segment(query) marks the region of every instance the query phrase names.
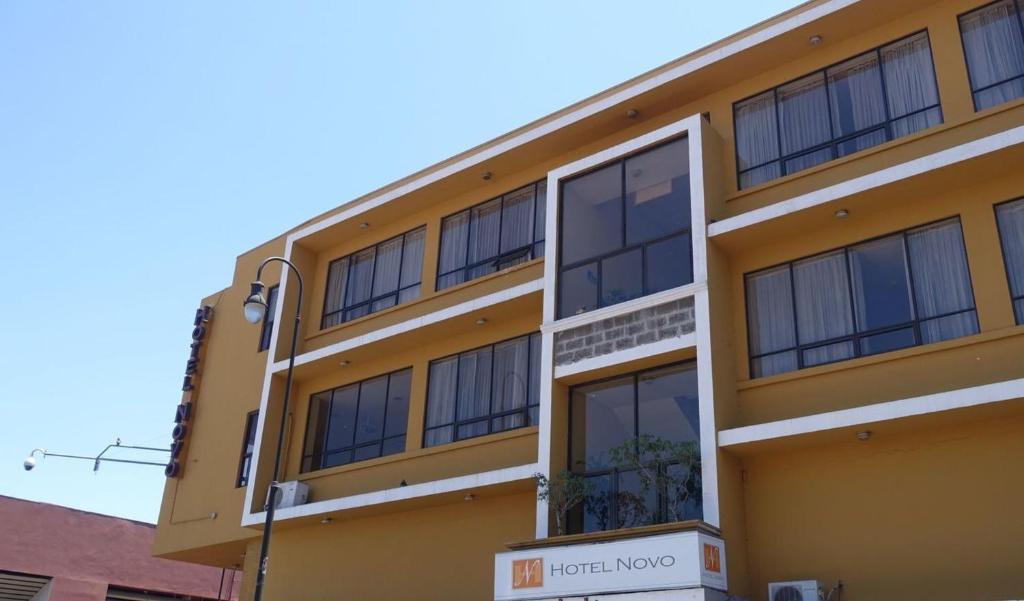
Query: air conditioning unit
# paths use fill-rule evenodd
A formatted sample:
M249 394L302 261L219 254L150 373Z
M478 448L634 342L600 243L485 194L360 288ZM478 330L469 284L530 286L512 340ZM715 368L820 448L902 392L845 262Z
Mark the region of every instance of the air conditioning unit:
M276 502L275 509L287 508L305 504L307 502L309 490L308 485L297 481L288 481L277 484L279 490L276 496Z
M820 601L819 590L819 586L817 581L791 581L787 582L781 582L769 583L768 588L768 597L769 601Z

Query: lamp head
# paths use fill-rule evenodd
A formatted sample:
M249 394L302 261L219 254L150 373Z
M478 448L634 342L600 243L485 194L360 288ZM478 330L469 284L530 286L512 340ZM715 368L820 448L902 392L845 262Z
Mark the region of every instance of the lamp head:
M26 471L30 471L36 466L37 462L35 455L37 452L42 453L45 457L45 451L41 449L34 449L24 461L23 466Z
M253 324L257 324L263 321L265 315L267 310L267 303L263 293L265 287L263 283L257 280L251 283L251 292L244 303L244 314L247 321Z

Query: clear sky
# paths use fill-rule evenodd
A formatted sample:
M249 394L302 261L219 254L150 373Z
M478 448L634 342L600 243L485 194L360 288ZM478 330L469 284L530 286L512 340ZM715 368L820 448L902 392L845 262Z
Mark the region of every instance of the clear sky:
M727 2L564 0L501 2L142 2L14 0L0 3L0 241L7 294L0 296L0 365L0 493L155 522L164 482L161 468L107 464L94 474L89 463L50 458L28 474L21 463L32 448L93 455L118 436L127 444L167 446L188 348L191 317L199 299L229 284L235 256L321 212L650 69L798 4L795 0L731 0Z

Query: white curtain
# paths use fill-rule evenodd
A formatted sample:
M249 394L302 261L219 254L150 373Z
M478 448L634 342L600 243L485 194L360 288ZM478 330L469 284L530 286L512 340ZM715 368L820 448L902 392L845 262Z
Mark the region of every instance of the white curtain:
M832 116L833 134L837 137L845 136L882 123L886 120L886 110L881 78L876 54L871 52L852 59L828 70L827 74Z
M351 255L350 265L345 301L345 306L349 307L360 302L370 299L373 276L373 268L375 256L375 248L370 248Z
M324 310L324 317L322 327L326 328L343 322L343 315L339 312L342 308L347 284L349 261L348 256L330 263L327 287L327 297ZM326 315L333 312L333 315Z
M747 279L748 323L751 355L767 354L796 346L793 318L793 302L789 266L782 266L751 275ZM753 378L798 369L795 350L758 359L753 362Z
M439 263L439 270L438 289L442 290L462 282L464 274L461 270L449 273L466 265L468 241L469 209L445 219L442 224Z
M536 184L536 197L535 224L534 241L541 241L545 239L546 235L545 231L546 221L546 180L542 180Z
M534 209L534 186L531 185L508 194L503 197L503 203L501 221L501 233L500 252L505 253L531 244L533 237L534 225L533 221Z
M425 228L421 228L405 234L400 281L400 288L407 288L419 283L421 279L424 254ZM419 286L402 291L399 303L419 297Z
M801 151L830 140L831 138L824 74L820 72L778 88L778 95L782 153L786 155Z
M496 199L471 209L471 223L468 257L468 263L472 263L497 256L499 247L501 212L501 199Z
M852 335L854 331L845 253L838 251L800 261L793 265L793 274L798 335L801 346L829 339ZM804 365L813 365L853 357L853 342L841 342L806 350L804 354Z
M881 49L883 75L885 81L890 117L894 119L892 130L894 139L941 123L941 112L938 107L904 118L900 118L909 113L939 104L939 100L928 36L924 32Z
M462 353L459 358L459 371L457 416L460 421L490 414L491 371L492 365L492 351L491 347Z
M779 177L780 172L778 163L770 163L762 167L748 171L750 167L776 160L779 156L779 147L774 92L771 90L760 95L737 104L735 108L735 128L736 148L739 169L742 173L740 187L745 188Z
M922 320L938 315L959 311L971 310L969 312L928 321L921 322L922 343L934 342L974 334L978 331L974 307L974 300L959 219L953 219L908 232L907 236L917 309Z
M1013 297L1024 296L1024 200L1019 200L1001 205L997 208L997 215L1011 293ZM1018 323L1024 323L1024 300L1016 300L1014 304Z
M970 73L972 89L975 90L1015 76L1024 75L1024 40L1016 8L1012 0L1005 0L960 17L960 21L964 50ZM1000 104L1024 94L1024 82L1018 80L974 94L977 108L981 109Z
M528 397L529 345L529 337L522 337L495 345L493 359L494 363L492 385L493 412L501 412L526 406Z
M373 277L373 298L397 291L399 281L403 244L403 238L399 236L378 245L375 270Z
M432 446L453 441L453 428L450 424L455 421L455 411L458 387L457 380L458 356L451 357L431 362L429 373L429 381L425 425L425 446Z

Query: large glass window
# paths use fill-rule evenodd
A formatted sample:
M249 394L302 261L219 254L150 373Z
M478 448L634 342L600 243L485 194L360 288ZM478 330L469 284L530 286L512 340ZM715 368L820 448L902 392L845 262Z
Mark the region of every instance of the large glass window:
M945 340L978 333L978 324L959 218L946 220L746 275L746 290L751 377L760 377L866 355Z
M331 262L328 273L326 294L321 328L329 327L418 298L420 292L425 226Z
M442 222L441 242L437 283L437 290L442 290L467 281L543 256L545 229L546 181L542 180L447 217Z
M257 423L258 419L258 411L253 411L247 414L244 433L242 452L236 484L237 487L246 486L248 482L254 450Z
M921 32L734 104L734 116L739 189L745 189L942 123L942 116L927 32Z
M558 317L567 317L693 282L691 242L689 168L687 139L681 138L564 182L561 189L560 254L558 301Z
M571 471L583 476L589 484L590 495L570 518L570 530L577 532L590 532L702 517L702 502L700 490L699 445L700 436L696 365L692 362L660 368L575 387L571 391ZM619 463L631 444L651 446L652 440L654 445L692 444L697 451L696 461L683 465L676 461L650 461L640 457L641 466ZM645 485L639 469L662 474L658 486Z
M310 471L403 452L405 447L411 376L412 369L400 371L312 395L310 404L302 466L302 472Z
M1002 244L1006 270L1017 324L1024 324L1024 199L1019 199L996 206L996 212L999 232Z
M531 334L436 360L430 363L424 442L424 446L429 447L464 439L537 424L540 386L540 334Z
M259 352L269 349L271 336L272 335L278 297L279 286L275 285L268 290L267 299L267 309L265 313L260 335Z
M976 110L982 110L1024 96L1024 25L1018 0L1000 0L960 16L959 21L966 61Z

